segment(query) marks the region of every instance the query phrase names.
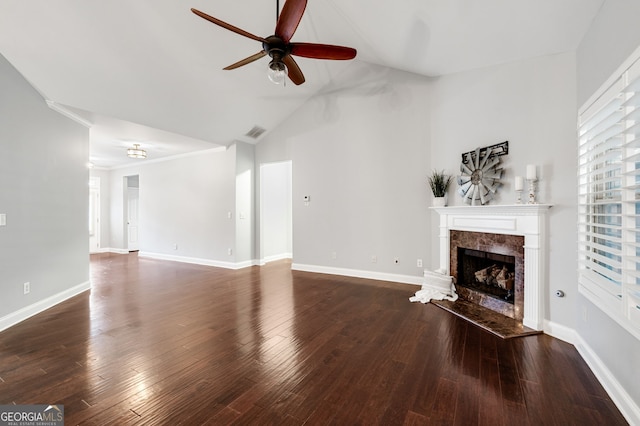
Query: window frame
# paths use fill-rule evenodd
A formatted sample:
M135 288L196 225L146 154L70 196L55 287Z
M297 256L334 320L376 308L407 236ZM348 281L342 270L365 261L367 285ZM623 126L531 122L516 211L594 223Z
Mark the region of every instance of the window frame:
M640 47L611 76L578 111L577 133L578 151L577 165L578 183L578 274L579 292L633 335L640 340Z

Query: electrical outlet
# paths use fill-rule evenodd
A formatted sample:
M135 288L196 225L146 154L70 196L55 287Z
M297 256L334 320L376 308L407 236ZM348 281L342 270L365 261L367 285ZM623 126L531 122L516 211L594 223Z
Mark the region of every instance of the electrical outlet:
M229 256L231 256L233 252L232 249L233 248L228 248L228 251L227 252Z
M23 291L25 295L30 293L30 282L25 282L23 285Z
M582 306L582 319L585 323L586 322L588 321L587 310L586 306Z
M331 258L333 259L337 259L337 254L335 251L331 253Z
M417 259L417 267L423 267L423 263L422 259Z
M371 258L371 262L373 263L377 263L377 257L376 255L372 255Z
M173 247L174 250L177 250L178 249L178 245L176 244L174 244Z

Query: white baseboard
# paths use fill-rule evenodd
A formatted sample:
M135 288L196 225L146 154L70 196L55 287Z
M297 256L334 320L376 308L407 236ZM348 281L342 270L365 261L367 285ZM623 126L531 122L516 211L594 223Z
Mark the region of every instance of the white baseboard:
M424 280L423 276L413 276L387 273L371 271L359 270L313 265L309 265L293 263L290 269L300 271L320 273L335 275L339 275L377 280L403 283L417 285L422 285Z
M107 253L123 254L127 254L130 252L129 251L125 249L109 248L99 248L94 250L90 250L90 254Z
M270 256L266 256L260 260L259 265L262 266L270 262L282 260L287 259L292 259L293 257L292 253L284 253Z
M582 338L579 334L576 334L576 342L574 345L579 353L613 401L630 425L640 425L640 407L636 401L634 401L624 388L613 375L607 367L587 343Z
M574 345L579 354L587 364L614 403L622 413L627 421L632 425L640 425L640 408L636 402L631 398L624 388L608 369L606 365L574 329L549 321L545 321L544 332L554 337Z
M544 324L543 329L544 333L558 339L574 345L578 338L578 336L575 330L571 328L565 326L548 320L544 320Z
M236 270L260 264L258 262L253 260L233 263L234 262L226 262L209 259L180 256L140 251L138 254L139 257L153 258L153 259L174 261L186 263L217 267Z
M52 296L25 307L0 318L0 332L27 319L56 305L91 288L89 280L86 282L78 285Z

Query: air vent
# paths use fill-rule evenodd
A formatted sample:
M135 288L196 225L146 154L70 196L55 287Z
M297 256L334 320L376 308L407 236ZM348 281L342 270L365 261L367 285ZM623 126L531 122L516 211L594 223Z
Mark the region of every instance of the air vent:
M256 139L260 137L260 136L267 130L258 126L254 126L250 131L246 133L246 136Z

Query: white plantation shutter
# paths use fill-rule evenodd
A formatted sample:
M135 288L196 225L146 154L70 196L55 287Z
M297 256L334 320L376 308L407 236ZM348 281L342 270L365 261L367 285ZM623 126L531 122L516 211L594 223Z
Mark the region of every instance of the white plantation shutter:
M598 98L579 113L578 188L579 202L578 219L579 243L578 247L580 291L593 302L640 339L640 59L637 51L634 60L630 59L626 68L611 80Z

